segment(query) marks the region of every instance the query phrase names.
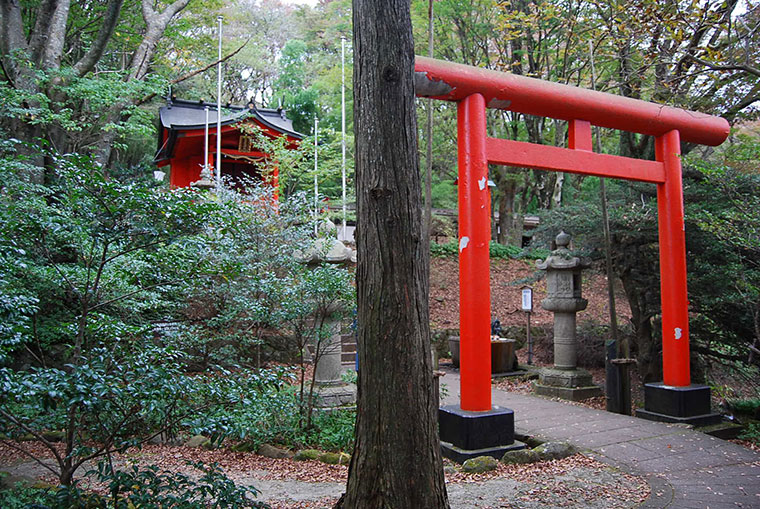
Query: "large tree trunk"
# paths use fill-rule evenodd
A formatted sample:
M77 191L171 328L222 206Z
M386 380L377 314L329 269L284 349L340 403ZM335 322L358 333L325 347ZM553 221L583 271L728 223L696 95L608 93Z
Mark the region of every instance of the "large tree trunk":
M643 382L647 383L662 380L662 371L661 342L655 338L653 319L660 305L658 300L659 294L648 289L657 284L656 273L649 279L641 272L648 272L634 267L622 267L619 259L617 269L631 310L638 372ZM624 248L632 252L637 248L629 244Z
M525 170L502 166L497 166L492 174L496 182L498 193L498 226L497 241L501 244L509 244L521 246L522 232L522 215L518 213L516 205L516 197L519 190L518 179Z
M422 235L421 187L419 180L413 76L414 59L409 0L353 0L355 66L354 74L356 153L357 236L358 258L357 276L359 373L356 442L351 461L346 492L335 507L370 509L448 508L437 427L437 407L433 387L429 331L428 288L428 249Z

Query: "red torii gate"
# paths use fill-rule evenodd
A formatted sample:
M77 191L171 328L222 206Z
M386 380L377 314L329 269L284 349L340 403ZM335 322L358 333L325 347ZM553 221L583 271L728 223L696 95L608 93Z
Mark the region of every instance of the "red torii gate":
M489 241L490 237L490 198L487 184L489 163L657 183L662 321L664 385L678 389L690 387L688 308L680 141L716 146L721 144L729 134L729 122L718 117L556 83L417 56L415 66L416 96L458 102L459 228L461 410L478 412L491 410ZM487 137L485 112L488 107L569 121L568 149ZM592 148L591 125L656 136L656 162L595 153Z

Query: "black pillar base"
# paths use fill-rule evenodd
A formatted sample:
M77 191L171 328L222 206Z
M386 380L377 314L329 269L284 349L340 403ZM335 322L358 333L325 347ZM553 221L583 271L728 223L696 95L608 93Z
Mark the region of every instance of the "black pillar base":
M667 386L662 383L650 383L645 385L645 410L636 410L636 416L645 419L663 422L690 424L696 426L705 426L721 422L721 414L711 412L710 387L705 385L692 385L684 387Z
M448 405L439 409L439 425L442 453L446 457L455 461L460 462L479 456L491 456L500 460L506 451L525 448L525 444L514 441L514 412L510 409L494 407L489 411L479 412L463 411L459 405Z

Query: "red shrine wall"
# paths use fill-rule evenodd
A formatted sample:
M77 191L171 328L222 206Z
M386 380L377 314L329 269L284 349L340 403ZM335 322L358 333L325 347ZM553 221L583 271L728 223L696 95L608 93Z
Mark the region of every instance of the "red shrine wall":
M181 133L176 141L176 145L174 149L174 157L159 166L168 165L170 184L172 188L187 187L192 183L200 179L200 174L203 163L204 143L204 130L189 130ZM257 150L253 147L246 147L245 151L240 151L241 146L240 142L241 134L239 129L231 125L222 127L222 136L221 145L223 153L222 168L223 175L238 177L242 174L246 174L254 178L261 178L261 170L255 162L239 157L244 156L256 158L267 157L264 153ZM208 139L209 165L215 174L216 162L216 137L212 133ZM277 190L279 173L275 167L273 173L267 178L267 182ZM256 123L257 127L270 137L274 137L283 135L266 126ZM297 147L298 140L289 137L289 148L293 149ZM223 154L233 156L228 157Z

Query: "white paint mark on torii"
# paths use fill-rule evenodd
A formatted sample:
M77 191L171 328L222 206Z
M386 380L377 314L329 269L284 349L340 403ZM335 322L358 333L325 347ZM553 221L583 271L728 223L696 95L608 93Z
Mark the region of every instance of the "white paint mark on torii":
M478 184L479 188L481 191L485 189L487 182L487 180L485 176L478 180Z
M460 239L459 244L459 250L460 254L462 252L464 248L466 248L469 243L470 238L465 236Z
M677 327L676 327L674 333L675 331L675 339L677 340L682 338L682 329Z

